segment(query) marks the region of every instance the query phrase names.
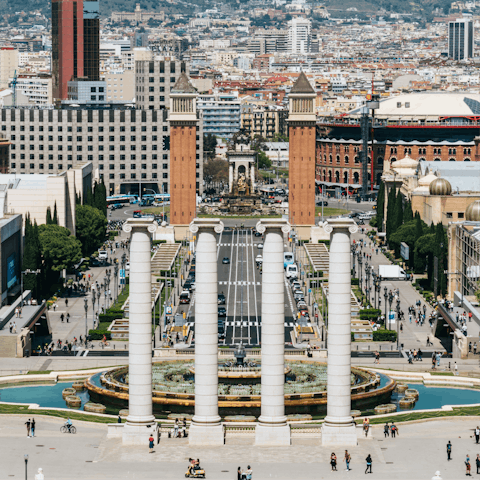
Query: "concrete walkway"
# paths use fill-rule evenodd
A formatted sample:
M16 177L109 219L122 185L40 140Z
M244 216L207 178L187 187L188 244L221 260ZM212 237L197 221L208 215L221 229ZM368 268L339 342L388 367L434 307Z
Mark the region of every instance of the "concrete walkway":
M27 438L25 424L29 416L2 416L0 423L0 450L2 454L1 478L25 478L24 454L28 454L28 478L33 478L39 467L43 468L45 480L99 480L118 479L166 480L183 478L190 457L199 458L208 478L215 480L235 480L238 466L245 469L251 464L254 480L276 479L281 480L315 480L328 478L349 479L362 479L366 478L423 480L430 479L438 469L444 480L462 478L465 474L464 459L468 452L473 463L480 446L475 444L472 435L477 422L475 418L453 418L399 426L399 434L396 439L383 437L383 426L372 426L373 439L359 438L357 447L348 448L351 455L351 472L346 472L343 460L345 448L339 447L334 449L321 447L319 435L307 437L294 436L290 447L254 447L253 436L227 436L226 445L219 447L190 447L185 439L170 439L162 438L152 454L148 453L148 438L143 446L122 446L120 439L106 439L106 426L75 421L77 435L61 434L59 430L64 421L56 418L36 417L36 438ZM365 476L365 459L369 453L373 457L372 475ZM333 450L338 458L338 472L331 472L329 459ZM447 462L446 443L452 441L452 460Z

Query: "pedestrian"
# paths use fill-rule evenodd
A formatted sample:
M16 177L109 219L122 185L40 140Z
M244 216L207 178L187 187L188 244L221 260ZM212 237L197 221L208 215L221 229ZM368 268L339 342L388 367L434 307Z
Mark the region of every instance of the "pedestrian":
M118 425L119 424L122 423L122 420L120 415L118 415L117 420Z
M31 425L31 436L34 437L35 437L35 420L36 419L32 418Z
M412 321L412 316L410 313L409 318L409 322L411 325Z
M466 476L471 476L471 467L470 458L468 454L467 453L465 461L466 471Z
M478 444L480 439L480 428L478 425L475 429L475 436L476 444Z
M372 473L372 459L370 454L368 454L368 456L366 458L366 467L365 474L370 473Z
M478 354L477 353L477 343L475 342L474 341L473 350L474 355Z
M436 368L436 364L435 351L434 354L432 356L432 369L435 370Z
M334 452L333 451L330 458L331 470L332 471L337 471L336 465L337 463L337 458Z
M476 460L476 473L479 474L480 472L479 473L480 465L480 455L478 454L477 453Z
M375 362L373 363L378 364L379 364L380 359L380 355L378 351L376 351L374 355L375 355Z
M66 298L65 301L65 306L68 307L68 298Z
M13 324L11 321L9 325L10 334L12 334L13 328Z
M29 418L27 422L25 422L25 423L27 430L27 437L30 437L31 424L31 420Z
M423 361L422 354L423 356L423 353L419 347L419 350L417 352L417 360L419 361Z
M429 336L427 336L426 345L427 347L430 346L431 343L430 340Z
M154 439L152 433L149 438L149 453L153 453L154 443Z
M387 422L384 427L384 436L385 438L389 436L390 427L389 426L388 422Z
M392 438L395 438L397 433L398 433L398 429L396 425L395 425L393 421L391 427L391 432Z
M16 307L15 310L15 317L18 318L19 316L19 307Z
M70 315L71 314L67 313L66 318L66 323L69 323Z
M351 457L348 451L346 449L345 451L345 455L344 459L346 464L346 471L350 471L349 465L351 460Z
M179 418L175 419L174 430L174 438L177 438L179 429L178 419Z
M447 460L449 461L451 460L452 446L451 442L449 440L446 446L447 456Z
M62 313L60 317L61 319L62 324L64 322L64 318L65 318L64 314Z
M253 473L252 469L250 465L248 465L246 470L245 475L246 480L251 480L252 478Z

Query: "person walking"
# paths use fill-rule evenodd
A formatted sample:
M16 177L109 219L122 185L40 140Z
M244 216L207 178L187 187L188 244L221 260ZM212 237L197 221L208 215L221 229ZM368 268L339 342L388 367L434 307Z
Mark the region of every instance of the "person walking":
M480 455L478 454L477 454L475 462L476 462L476 473L479 474L480 474Z
M351 460L351 457L348 451L346 449L345 451L345 455L344 460L346 464L346 471L350 471L349 465Z
M36 427L35 423L35 419L33 418L32 417L31 426L31 437L35 437L35 427Z
M397 433L398 433L398 429L396 425L395 425L393 421L391 427L391 434L392 438L395 438Z
M29 418L25 423L27 430L27 437L30 437L31 424L31 420Z
M240 465L237 470L237 480L243 480L242 471Z
M465 461L466 471L466 476L471 476L471 467L470 458L468 454L467 453Z
M246 480L250 480L252 479L253 471L250 465L248 465L246 470L245 475Z
M384 436L385 438L389 436L390 427L389 426L388 422L387 422L384 427Z
M478 425L475 429L475 436L476 444L478 444L480 439L480 428Z
M372 459L370 454L368 454L368 456L366 458L366 467L365 474L370 473L372 473Z
M70 315L71 314L67 313L66 318L66 323L69 323Z
M153 453L154 445L154 439L152 433L149 438L149 453Z
M330 458L331 470L332 471L337 471L336 464L337 466L337 458L334 452L333 451Z
M178 419L179 418L175 419L174 430L174 438L177 438L179 429Z
M60 317L61 319L62 324L64 322L64 318L65 318L64 314L62 313Z
M66 298L65 301L65 306L68 307L68 298Z
M447 456L447 460L449 461L451 460L452 446L451 442L449 440L446 446Z

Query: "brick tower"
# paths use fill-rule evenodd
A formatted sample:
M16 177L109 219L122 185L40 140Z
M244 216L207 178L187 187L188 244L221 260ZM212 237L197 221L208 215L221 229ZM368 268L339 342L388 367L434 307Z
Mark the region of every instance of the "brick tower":
M304 73L302 72L293 86L289 95L289 221L292 225L306 231L298 233L303 237L311 235L309 229L300 227L309 227L315 224L315 175L316 117L314 108L315 92Z
M182 226L187 228L195 216L196 210L196 129L197 125L196 102L196 90L190 83L186 74L182 73L170 93L170 199L170 224L177 227L175 235L181 235Z

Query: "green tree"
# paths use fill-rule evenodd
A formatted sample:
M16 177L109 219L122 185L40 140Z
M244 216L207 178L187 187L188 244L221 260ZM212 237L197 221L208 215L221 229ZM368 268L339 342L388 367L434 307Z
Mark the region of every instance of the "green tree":
M93 195L91 187L90 189L89 187L84 195L83 201L83 205L86 205L93 206Z
M381 231L383 230L384 211L385 199L385 188L384 181L380 183L379 191L377 197L376 210L377 222L377 226L380 232Z
M211 134L204 135L203 148L204 153L206 154L207 158L214 158L215 156L215 152L217 143L217 139L216 136L210 133Z
M52 223L58 225L58 218L57 205L55 200L54 207L54 211L52 219Z
M53 223L52 218L51 210L50 207L47 207L46 216L46 224L49 225Z
M209 159L204 165L204 178L206 183L209 184L223 182L228 182L228 162L224 160L220 159Z
M261 169L266 169L271 167L272 163L268 156L262 151L258 151L257 156L257 160L258 168Z
M415 259L422 258L426 260L427 266L427 276L429 281L429 285L430 289L433 289L433 258L435 251L435 234L431 233L422 236L416 241L415 246Z
M445 272L448 268L448 240L444 226L439 222L435 228L435 251L434 253L438 260L437 279L438 279L437 286L437 295L445 296L447 289L447 276Z
M409 259L408 263L409 267L413 267L414 260L414 250L415 244L416 226L413 220L407 223L406 223L401 226L392 234L390 238L390 242L396 250L400 248L401 242L405 242L409 247Z
M106 216L107 214L106 188L103 181L99 183L95 183L93 194L93 206L101 212Z
M76 205L76 231L77 239L81 242L83 255L87 256L97 249L103 242L105 238L107 220L104 214L99 209L86 205Z
M404 206L403 217L403 222L406 223L407 223L413 220L413 213L412 208L411 201L407 201Z
M394 215L395 217L396 193L396 184L394 183L389 192L388 197L387 209L386 228L386 236L388 242L391 235L395 230L395 220Z
M403 224L403 197L399 190L396 197L395 202L394 216L393 233Z
M41 225L38 228L40 245L45 269L55 272L59 272L80 261L82 256L81 251L81 244L79 240L73 236L67 228L53 224Z

